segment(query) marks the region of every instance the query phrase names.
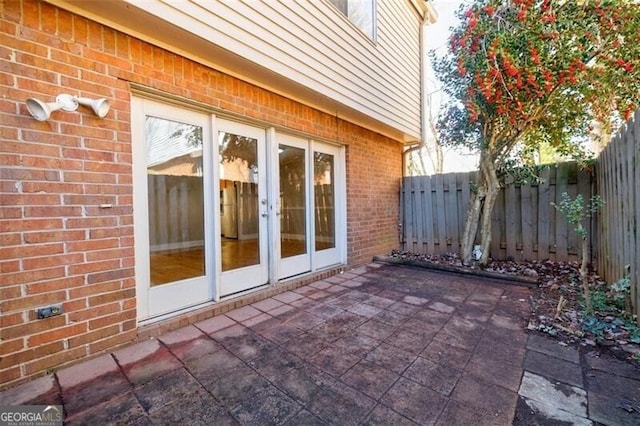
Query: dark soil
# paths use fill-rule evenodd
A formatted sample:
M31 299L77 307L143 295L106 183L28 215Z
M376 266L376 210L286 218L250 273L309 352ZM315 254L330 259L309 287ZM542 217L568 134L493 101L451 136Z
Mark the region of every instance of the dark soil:
M593 271L589 272L587 278L592 298L592 312L586 313L578 262L558 262L549 260L530 262L502 261L492 260L485 266L478 265L464 266L457 254L434 255L416 254L407 252L393 251L389 256L396 259L427 262L438 265L461 267L476 270L537 279L538 285L533 291L531 301L532 309L528 329L544 333L564 343L584 349L596 349L610 353L619 359L624 359L640 367L640 331L635 320L625 310L625 292L615 291L609 286Z

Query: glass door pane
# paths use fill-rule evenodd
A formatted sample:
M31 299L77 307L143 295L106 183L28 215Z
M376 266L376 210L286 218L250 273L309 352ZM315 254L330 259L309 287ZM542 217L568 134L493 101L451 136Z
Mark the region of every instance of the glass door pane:
M315 251L325 250L336 247L335 224L335 175L334 155L316 151L314 154L314 182L315 228Z
M274 186L277 190L277 202L279 218L275 226L279 249L275 254L278 258L277 273L279 279L287 278L307 272L311 270L311 219L309 214L310 208L310 186L311 176L309 156L309 141L290 135L278 133L276 137L278 141L277 149L278 155L278 170Z
M247 137L232 133L221 131L219 135L219 150L220 196L222 272L253 265L260 264L259 182L258 178L259 172L257 149L258 142L255 138Z
M280 205L280 224L281 258L286 258L307 253L306 196L306 171L305 150L280 143L279 148Z
M205 275L204 224L204 216L203 212L204 200L202 162L202 127L147 115L145 122L145 130L147 150L147 166L149 245L150 286L157 286Z

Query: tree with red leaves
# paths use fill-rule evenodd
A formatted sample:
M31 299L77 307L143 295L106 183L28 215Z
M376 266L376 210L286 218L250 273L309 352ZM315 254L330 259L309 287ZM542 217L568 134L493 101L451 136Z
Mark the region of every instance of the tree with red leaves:
M457 12L461 23L452 30L447 56L434 59L434 69L451 101L444 108L438 123L442 143L477 149L480 154L479 171L474 193L470 202L462 241L461 258L469 264L479 228L482 251L481 264L486 264L489 258L491 214L501 185L498 176L520 152L535 149L542 144L549 144L562 155L583 153L579 146L587 139L595 121L611 132L621 125L640 104L640 3L635 0L476 0L466 4Z

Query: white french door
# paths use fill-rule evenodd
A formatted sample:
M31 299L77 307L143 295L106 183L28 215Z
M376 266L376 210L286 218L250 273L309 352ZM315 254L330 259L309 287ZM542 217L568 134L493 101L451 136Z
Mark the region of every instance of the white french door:
M267 283L269 279L268 270L268 223L270 216L270 203L267 186L266 134L264 129L222 119L216 119L218 165L217 169L220 206L218 218L217 252L218 256L217 268L220 272L220 296L224 297L250 289Z
M309 141L285 134L277 134L278 158L277 189L276 214L279 218L275 224L275 235L279 235L276 251L279 255L278 278L285 278L311 271L311 196L310 191L311 173L309 153Z
M213 279L213 241L207 237L213 230L212 181L206 177L212 170L211 121L208 115L138 98L132 98L132 123L133 148L135 267L138 313L139 319L154 317L199 304L212 299L214 289L210 284Z
M341 263L346 263L346 224L344 218L346 218L346 189L344 184L346 180L344 165L343 150L336 146L323 143L312 142L313 178L313 195L314 225L313 268L317 270Z
M344 153L340 147L317 142L267 129L135 96L132 100L132 117L135 261L136 290L139 321L154 320L208 302L235 296L269 283L346 262Z
M335 146L279 133L275 136L278 143L278 160L276 213L279 217L276 223L275 234L279 236L276 252L279 260L277 278L282 279L346 262L344 248L346 246L344 220L345 215L344 172L341 148Z

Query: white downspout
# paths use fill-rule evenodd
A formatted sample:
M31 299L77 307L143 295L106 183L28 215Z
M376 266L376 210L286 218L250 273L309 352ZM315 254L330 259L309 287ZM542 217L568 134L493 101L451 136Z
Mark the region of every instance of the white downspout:
M427 68L427 34L426 27L436 22L438 18L437 13L428 0L425 0L425 10L419 33L420 77L420 107L421 129L421 137L419 142L412 145L404 151L403 160L403 175L406 171L406 160L408 154L425 146L427 140L429 124L429 116L427 112L428 104L428 92L427 81L428 75Z
M419 33L420 75L420 104L421 126L421 138L418 143L410 146L403 152L402 159L402 171L403 177L400 182L400 192L402 195L404 178L406 174L407 155L413 151L417 150L424 146L427 138L428 120L427 107L428 107L427 68L426 60L427 48L427 35L426 26L436 22L438 18L437 13L427 0L425 0L425 10ZM403 220L402 203L400 203L400 216L398 222L399 243L402 249L404 232L403 225Z

